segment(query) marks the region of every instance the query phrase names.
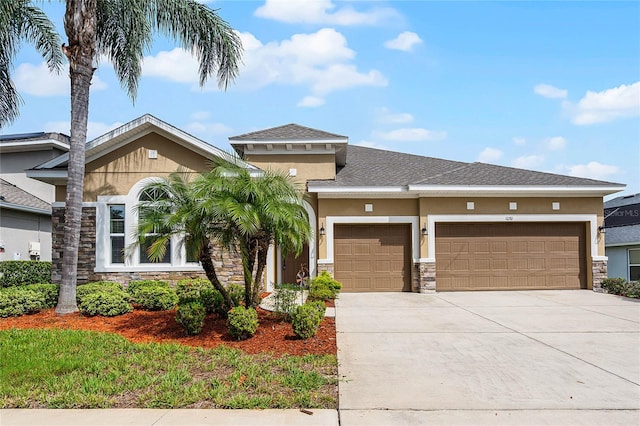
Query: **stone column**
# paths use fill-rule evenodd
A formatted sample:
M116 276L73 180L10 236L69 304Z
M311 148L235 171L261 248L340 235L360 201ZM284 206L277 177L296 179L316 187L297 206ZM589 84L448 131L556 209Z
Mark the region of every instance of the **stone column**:
M436 292L436 266L435 261L420 260L418 265L419 273L419 282L418 291L421 293L431 294Z
M606 292L601 285L603 280L607 278L607 260L606 257L603 261L602 259L596 260L592 260L592 287L593 291L598 292Z

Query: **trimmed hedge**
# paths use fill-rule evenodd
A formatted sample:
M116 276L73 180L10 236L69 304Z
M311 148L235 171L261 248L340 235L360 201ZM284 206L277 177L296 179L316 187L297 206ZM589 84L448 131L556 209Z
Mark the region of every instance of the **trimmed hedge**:
M311 281L309 292L309 298L313 300L318 300L325 301L331 299L335 299L339 293L342 287L341 283L334 279L327 271L324 271Z
M4 287L17 286L40 283L51 283L52 263L45 261L33 261L29 260L21 261L11 261L0 262L0 287Z
M58 299L59 291L60 287L55 284L34 284L22 287L27 290L34 291L41 294L44 298L44 303L43 308L50 308L56 306Z
M295 312L292 317L292 327L295 335L302 339L307 339L316 335L319 326L324 315L324 311L320 314L319 306L308 303L297 307Z
M0 317L19 316L26 314L39 312L45 305L45 297L41 292L29 290L27 287L20 286L18 287L14 287L2 289L0 291Z
M125 295L123 297L128 300L128 296L126 292L125 293L122 286L120 283L109 281L100 281L79 285L77 286L76 291L76 299L78 304L82 303L83 298L88 295L93 293L102 292L110 292L115 291L123 293Z
M143 309L152 311L159 310L169 310L174 308L178 303L178 298L174 289L167 287L142 287L136 293L136 297L133 302L141 306Z
M623 278L608 278L604 279L601 285L609 294L619 295L632 298L640 298L640 282L636 281L630 281L630 282Z
M238 340L244 340L254 335L258 327L258 315L256 310L251 308L247 309L242 306L237 306L229 311L228 316L227 323L230 335L234 337Z
M206 315L206 311L201 301L190 301L178 306L176 317L176 322L184 328L187 335L196 335L200 333L204 324L204 320Z
M98 315L111 317L121 315L127 313L132 312L133 308L129 302L128 302L126 293L122 291L99 291L97 292L90 293L84 296L78 306L81 313L90 316L94 316Z

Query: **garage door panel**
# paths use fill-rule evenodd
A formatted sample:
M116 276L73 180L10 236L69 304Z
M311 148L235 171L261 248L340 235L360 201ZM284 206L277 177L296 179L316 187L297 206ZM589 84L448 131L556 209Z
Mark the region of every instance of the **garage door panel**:
M581 223L556 223L472 224L436 224L436 291L467 290L561 288L584 288L586 283L586 262L585 225ZM462 246L470 248L466 251L460 250Z
M334 272L336 279L342 283L344 292L387 291L397 291L410 290L411 271L410 242L410 225L336 225L334 230L335 240L334 245L335 249Z

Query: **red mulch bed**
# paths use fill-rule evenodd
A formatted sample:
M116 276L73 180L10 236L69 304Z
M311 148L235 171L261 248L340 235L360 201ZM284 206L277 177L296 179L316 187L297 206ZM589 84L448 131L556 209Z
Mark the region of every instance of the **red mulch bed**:
M136 309L131 313L114 317L87 317L77 313L58 317L52 308L30 315L0 319L0 329L21 328L39 328L89 330L116 333L134 342L172 342L196 347L211 348L221 345L237 348L252 354L270 352L277 356L285 354L295 355L318 354L336 354L335 319L326 317L321 324L315 337L304 340L298 339L294 334L290 323L281 320L271 313L258 308L259 320L259 328L252 338L238 342L228 334L226 320L218 318L216 314L208 315L201 333L196 336L186 336L183 328L175 322L175 310L150 312Z

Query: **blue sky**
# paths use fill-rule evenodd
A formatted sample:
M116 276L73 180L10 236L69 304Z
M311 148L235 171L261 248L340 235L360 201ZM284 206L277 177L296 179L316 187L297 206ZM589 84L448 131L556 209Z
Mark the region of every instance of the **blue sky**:
M148 112L216 146L230 151L227 137L291 122L349 136L350 143L461 161L476 161L593 178L626 184L625 194L640 192L640 2L482 2L288 0L261 1L214 1L208 3L240 33L246 51L239 79L225 92L218 91L214 80L203 89L198 87L196 65L189 55L167 40L159 37L146 58L136 104L132 103L119 85L108 62L101 62L95 75L91 97L89 135L90 139ZM0 132L4 134L39 131L69 132L68 76L50 76L35 51L25 44L14 62L13 78L25 102L19 119ZM42 5L62 33L63 6L54 3Z

